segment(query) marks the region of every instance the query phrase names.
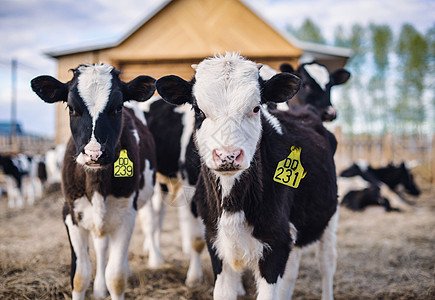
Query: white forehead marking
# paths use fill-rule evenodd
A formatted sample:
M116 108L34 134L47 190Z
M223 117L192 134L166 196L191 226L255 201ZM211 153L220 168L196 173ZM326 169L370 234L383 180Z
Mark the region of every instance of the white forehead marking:
M252 105L260 102L260 92L258 80L258 70L257 66L254 62L247 60L235 53L226 53L225 56L220 55L204 60L198 65L195 76L196 80L194 87L194 94L197 100L199 106L206 114L211 114L212 117L225 117L239 115L253 108Z
M314 64L303 65L305 69L308 73L317 83L323 90L326 90L326 86L329 82L329 74L328 70L324 67L314 63Z
M78 77L78 92L87 107L90 114L93 120L93 124L94 126L98 116L104 109L108 101L112 84L112 76L111 72L114 68L112 66L105 64L98 64L96 65L88 65L79 67L78 70L81 73Z

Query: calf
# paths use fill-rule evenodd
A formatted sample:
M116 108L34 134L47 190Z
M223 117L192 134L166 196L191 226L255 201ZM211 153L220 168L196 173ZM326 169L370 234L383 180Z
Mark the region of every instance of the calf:
M416 196L420 195L420 190L416 184L414 180L413 176L409 169L403 161L398 167L391 164L385 167L375 168L368 166L367 171L373 174L376 178L384 183L392 190L397 192L397 187L402 186L407 193L411 195Z
M299 77L302 81L302 85L298 93L290 102L290 106L295 105L312 105L322 118L322 121L333 121L337 115L336 111L332 105L330 97L331 93L331 88L336 85L344 84L350 77L350 73L344 69L336 69L333 73L329 73L326 67L316 62L315 62L301 64L295 71L290 64L285 63L280 66L280 70L283 72L289 72Z
M408 193L412 195L419 195L419 190L413 179L412 175L403 163L398 168L391 164L386 167L380 168L374 168L370 166L365 162L359 161L341 172L338 180L339 196L343 198L341 202L350 208L363 208L369 205L380 205L385 207L386 211L397 211L397 208L392 208L390 202L395 206L403 210L407 210L411 207L394 191L399 185L403 185Z
M371 185L370 186L361 190L352 190L344 195L340 204L352 210L357 211L361 211L370 206L379 206L384 207L386 212L397 211L401 211L396 208L392 208L388 199L381 196L380 189L377 185Z
M183 252L189 253L191 248L190 232L194 229L190 226L191 219L190 210L190 199L186 187L193 188L196 182L195 180L189 180L186 170L186 152L192 136L194 117L194 113L187 105L179 107L169 104L159 97L154 98L140 107L144 110L148 125L155 141L156 147L157 169L157 183L155 187L155 192L153 196L153 204L159 218L155 238L157 243L159 242L161 229L165 212L165 204L179 207L180 226L182 237ZM145 250L148 251L149 241L147 236L144 246Z
M36 156L32 157L23 154L19 154L11 157L5 156L0 156L0 165L5 175L6 187L6 192L8 196L8 206L11 208L20 207L24 207L24 200L26 200L28 204L33 204L36 198L42 198L42 185L37 173L37 168L39 161Z
M154 79L147 76L140 76L127 83L121 81L118 72L112 66L105 64L82 65L73 70L74 74L71 81L63 83L50 76L40 76L31 81L32 88L39 97L46 102L51 103L62 101L67 102L70 118L71 137L66 147L62 171L62 189L66 200L63 211L63 215L70 242L72 254L71 274L72 294L73 299L84 299L92 274L92 270L88 252L88 242L89 234L93 239L96 255L96 274L94 284L94 296L99 299L105 297L108 289L112 299L123 299L129 271L128 264L128 247L134 227L137 208L141 208L153 192L155 160L154 141L146 125L134 114L133 110L124 107L124 102L131 100L144 101L151 97L155 90ZM110 251L106 269L106 251L109 246Z
M170 103L179 105L190 102L196 114L194 139L201 162L201 169L193 200L206 227L206 241L215 274L214 299L236 299L238 284L243 269L248 268L253 270L257 281L258 299L286 299L291 296L296 278L300 255L300 249L316 241L320 241L320 264L323 281L323 299L332 299L332 279L335 269L336 252L335 248L337 219L337 198L335 170L333 155L326 132L319 118L309 110L270 113L260 104L270 102L286 102L297 92L300 82L294 75L286 73L278 74L265 82L259 76L259 72L256 64L236 54L228 53L222 56L206 59L197 66L194 79L188 82L176 76L165 76L157 81L156 86L159 94Z

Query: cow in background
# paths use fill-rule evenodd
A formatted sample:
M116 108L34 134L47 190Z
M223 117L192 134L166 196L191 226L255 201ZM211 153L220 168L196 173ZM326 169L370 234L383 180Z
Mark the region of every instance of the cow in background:
M12 157L4 156L0 156L0 165L5 175L6 184L5 188L8 198L8 205L10 208L23 207L25 202L31 206L36 200L41 198L43 191L41 178L38 175L39 164L42 163L42 157L38 155L30 156L21 153Z
M387 212L392 211L409 210L410 206L404 198L397 193L400 186L409 194L415 196L419 195L420 191L414 180L413 175L403 162L398 167L391 164L385 167L378 168L374 168L364 161L358 161L346 169L341 172L338 179L339 195L342 199L341 204L353 210L363 210L366 206L375 205L383 206Z
M312 62L301 64L296 70L289 64L285 63L280 66L281 72L286 72L291 73L299 77L302 81L301 88L294 98L287 103L291 107L297 105L309 105L313 106L320 116L323 121L332 121L336 119L337 113L331 102L331 88L334 86L346 83L350 77L350 73L346 70L341 68L330 73L325 66L314 61Z

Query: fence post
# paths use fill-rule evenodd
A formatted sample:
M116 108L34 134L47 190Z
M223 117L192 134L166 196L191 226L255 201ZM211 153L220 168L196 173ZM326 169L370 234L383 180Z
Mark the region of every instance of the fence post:
M430 169L431 184L434 185L435 185L435 134L433 134L432 137L432 141L430 159Z
M393 160L392 141L393 141L392 137L392 133L387 133L384 137L382 144L382 159L385 159L387 163L392 162Z

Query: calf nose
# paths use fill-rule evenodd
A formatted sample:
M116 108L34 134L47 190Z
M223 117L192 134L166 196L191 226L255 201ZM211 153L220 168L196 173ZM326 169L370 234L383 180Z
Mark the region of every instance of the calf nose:
M332 121L336 119L337 114L335 108L331 106L328 106L325 110L322 117L323 121Z
M90 144L86 146L84 150L85 154L88 155L91 160L94 161L98 160L98 159L102 154L101 148L100 145L94 144Z
M243 157L243 151L240 149L233 150L223 149L215 149L213 152L213 157L215 162L219 169L220 168L233 168L238 167L242 163Z

